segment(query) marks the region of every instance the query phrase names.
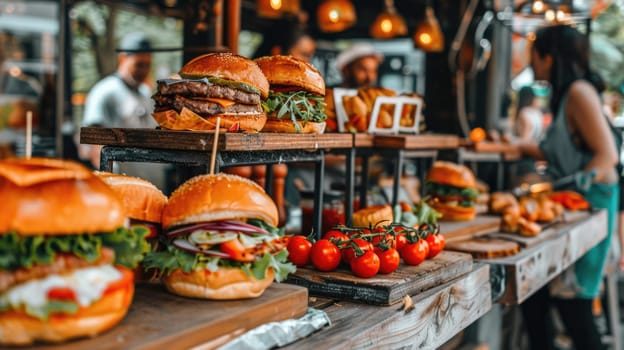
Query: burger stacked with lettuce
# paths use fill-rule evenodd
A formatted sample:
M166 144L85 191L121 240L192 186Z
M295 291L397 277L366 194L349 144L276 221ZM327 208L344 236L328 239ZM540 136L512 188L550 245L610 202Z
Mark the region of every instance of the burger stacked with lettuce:
M172 293L189 297L220 300L254 298L260 296L275 280L279 282L295 271L295 266L287 260L288 253L286 249L288 237L275 227L278 222L278 210L272 199L256 183L238 176L225 174L198 176L187 181L172 193L162 215L166 251L148 253L144 263L145 268L154 268L159 271L166 287Z
M144 238L150 231L140 227L126 230L120 202L110 188L86 168L77 163L55 159L34 158L30 159L11 159L0 162L0 192L2 196L2 214L0 218L0 345L25 345L37 341L58 342L77 337L96 335L114 326L125 316L134 294L133 270L150 248Z

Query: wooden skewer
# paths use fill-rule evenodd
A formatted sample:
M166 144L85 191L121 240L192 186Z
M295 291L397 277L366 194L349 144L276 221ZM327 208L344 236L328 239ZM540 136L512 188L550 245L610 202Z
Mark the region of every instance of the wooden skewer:
M30 159L32 155L32 111L27 111L26 118L26 137L25 158Z
M221 117L218 117L217 119L215 132L214 135L213 145L212 150L210 167L209 174L213 175L214 174L216 158L216 155L218 143L219 134Z

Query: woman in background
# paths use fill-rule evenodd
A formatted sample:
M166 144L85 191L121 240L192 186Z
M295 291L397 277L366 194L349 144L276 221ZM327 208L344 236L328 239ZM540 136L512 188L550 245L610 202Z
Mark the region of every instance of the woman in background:
M553 334L549 334L549 306L554 305L557 309L569 335L572 339L576 349L604 349L592 312L592 300L598 295L618 208L618 176L615 168L618 160L615 142L607 121L602 112L600 94L604 86L600 78L589 70L589 45L587 36L570 26L558 25L540 29L536 34L531 53L531 63L536 80L547 80L551 83L552 95L550 105L554 118L542 142L528 141L520 143L523 153L548 161L548 171L554 180L572 178L577 180L570 183L570 187L582 193L594 208L604 208L608 210L608 228L607 237L548 285L527 300L522 306L526 326L529 333L531 349L547 349L552 347Z

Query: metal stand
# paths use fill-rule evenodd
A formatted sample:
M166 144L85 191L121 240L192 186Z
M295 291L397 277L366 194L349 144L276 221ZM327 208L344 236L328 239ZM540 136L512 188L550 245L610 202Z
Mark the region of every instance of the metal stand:
M313 228L319 235L322 221L324 154L323 150L310 151L300 150L273 150L269 151L218 151L215 166L217 173L221 168L233 166L273 164L299 162L315 162L315 192L313 218ZM210 152L199 151L179 150L152 149L132 147L104 146L101 151L101 158L100 171L112 171L114 162L140 162L169 163L190 166L206 166L207 170L211 160ZM271 193L272 179L272 168L267 166L267 180L265 184L266 193ZM352 182L351 185L351 197L352 201Z

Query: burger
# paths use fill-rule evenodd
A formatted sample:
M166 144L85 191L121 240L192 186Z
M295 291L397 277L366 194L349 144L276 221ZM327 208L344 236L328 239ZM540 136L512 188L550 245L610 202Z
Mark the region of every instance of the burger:
M227 53L210 53L195 58L182 67L177 78L157 80L157 93L152 96L155 103L155 111L152 115L157 122L164 128L173 129L212 130L216 128L217 118L221 118L220 126L229 130L260 131L266 122L266 116L260 102L268 97L269 83L258 66L254 61L238 55Z
M436 161L432 166L428 172L425 181L425 194L428 198L427 203L441 214L443 220L463 221L472 220L475 216L476 211L474 206L478 193L476 186L475 178L472 172L466 166L444 161Z
M140 178L121 174L116 174L108 172L95 172L96 175L111 187L121 202L124 214L129 220L130 227L140 226L149 229L149 233L145 238L151 246L151 251L158 251L158 238L161 232L161 216L168 199L157 187L150 182ZM149 277L143 274L142 263L135 271L137 281L149 280Z
M150 232L146 239L154 239L158 237L161 230L161 216L168 199L157 187L150 182L140 178L121 174L116 174L108 172L95 172L96 175L111 187L121 202L125 216L129 218L129 222L130 226L140 225L148 228Z
M2 214L0 218L0 345L26 345L37 341L58 342L77 337L96 335L114 326L125 316L134 294L133 268L140 262L149 247L144 239L147 229L126 229L121 203L110 188L85 167L77 163L56 159L34 158L30 159L10 159L0 162L0 192L2 196Z
M325 96L325 83L319 71L312 65L302 60L289 56L277 55L261 57L255 60L268 80L270 87L268 99L263 104L264 110L267 114L267 121L262 131L269 132L300 133L308 133L321 134L325 131L326 120L324 96Z
M144 264L146 268L155 268L161 273L164 285L172 293L188 297L222 300L252 298L260 296L274 281L283 281L289 273L294 272L295 266L287 261L287 239L275 226L278 222L278 211L276 205L260 186L249 180L233 174L199 175L184 183L172 193L162 215L162 220L166 249L161 252L153 252L147 255Z

